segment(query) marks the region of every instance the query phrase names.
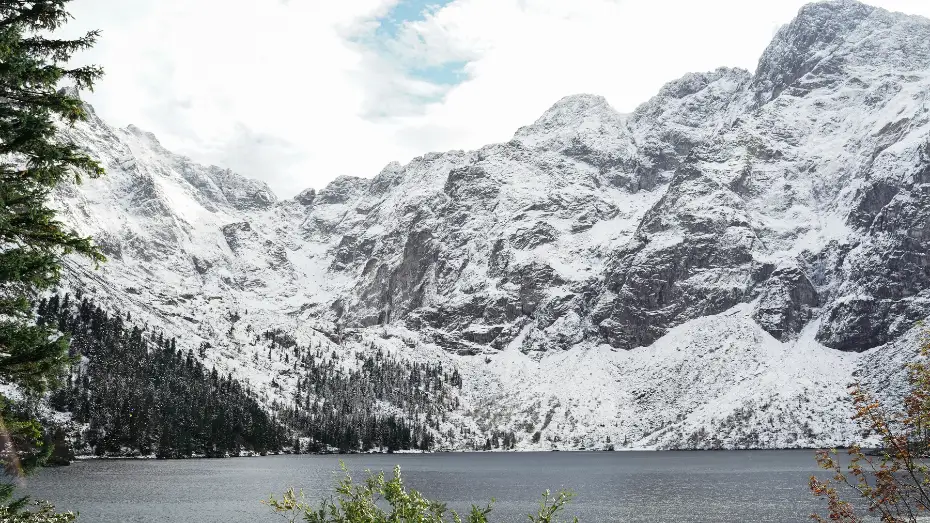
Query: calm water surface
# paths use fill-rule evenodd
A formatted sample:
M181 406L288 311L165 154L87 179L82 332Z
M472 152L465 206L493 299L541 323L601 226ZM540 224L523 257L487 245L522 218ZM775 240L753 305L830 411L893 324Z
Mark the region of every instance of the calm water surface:
M79 523L255 523L283 521L258 502L272 493L278 494L290 486L303 488L313 500L330 495L341 458L359 479L365 469L390 471L395 463L400 464L408 486L447 502L451 508L463 511L472 503L481 503L496 497L492 521L524 522L544 489L572 488L577 494L566 515L577 515L582 522L801 522L821 506L806 489L809 476L817 471L812 451L714 451L688 452L453 453L414 455L281 456L206 460L101 460L81 461L69 467L45 469L29 479L23 490L33 496L51 500L59 509L80 511Z

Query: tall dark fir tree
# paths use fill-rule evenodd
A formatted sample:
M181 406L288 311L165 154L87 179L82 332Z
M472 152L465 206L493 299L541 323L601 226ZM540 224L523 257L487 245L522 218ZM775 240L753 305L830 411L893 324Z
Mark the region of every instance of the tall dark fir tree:
M55 211L48 204L50 194L59 183L104 174L98 162L81 152L75 144L64 141L58 129L87 117L76 90L90 89L103 72L98 66L69 68L67 63L75 52L91 47L99 34L95 30L78 39L55 39L51 35L71 18L65 7L71 0L0 0L0 381L17 386L28 400L16 402L0 395L1 428L7 444L0 447L0 458L8 476L28 473L48 456L39 425L30 411L29 400L53 387L67 359L67 339L48 327L35 324L32 311L36 293L55 284L60 277L62 256L75 252L95 263L105 260L89 239L82 237L57 220ZM0 520L13 520L12 514L24 508L26 502L13 502L0 506ZM13 496L10 483L0 486L0 493L7 501Z

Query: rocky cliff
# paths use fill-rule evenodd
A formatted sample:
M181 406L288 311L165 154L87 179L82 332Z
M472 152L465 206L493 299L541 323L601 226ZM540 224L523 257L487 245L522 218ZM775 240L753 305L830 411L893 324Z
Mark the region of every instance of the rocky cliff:
M425 154L406 165L390 164L372 179L340 177L325 188L279 202L264 184L165 151L153 136L134 127L115 129L95 117L64 132L106 163L109 176L62 189L56 200L67 220L96 239L111 260L97 271L69 261L69 284L189 340L209 343L208 362L247 377L270 398L284 396L293 383L285 368L253 359L252 330L281 328L306 341L349 352L385 347L415 361L438 361L460 368L464 378L461 408L448 420L449 434L467 426L479 441L492 430L516 431L519 448L599 448L603 446L800 446L844 443L856 437L845 398L846 384L860 378L891 394L900 387L899 364L914 356L919 322L930 314L930 21L844 0L810 4L777 33L753 72L725 68L676 79L631 114L619 114L599 95L566 96L508 142L467 151ZM462 448L468 439L448 435L446 445Z

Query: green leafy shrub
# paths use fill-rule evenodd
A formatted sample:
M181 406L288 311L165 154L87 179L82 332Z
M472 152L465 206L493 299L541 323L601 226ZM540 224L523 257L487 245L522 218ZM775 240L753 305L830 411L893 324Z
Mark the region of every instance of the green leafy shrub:
M344 476L336 485L336 496L315 505L309 504L303 491L295 492L293 488L286 491L280 500L273 496L261 502L270 507L273 512L284 517L288 523L302 521L306 523L489 523L488 515L492 512L493 499L484 507L473 505L464 518L454 511L448 510L445 503L427 499L418 491L404 487L399 465L395 466L392 479L386 479L383 471L376 474L370 473L363 483L355 484L345 465L341 464ZM528 516L530 523L556 523L558 515L572 498L574 494L565 490L553 495L547 490L541 497L539 512ZM388 506L388 511L381 508L379 501Z
M13 500L13 484L2 484L0 488L0 522L7 523L70 523L76 520L77 514L72 512L56 513L54 507L45 501L31 501L27 496Z

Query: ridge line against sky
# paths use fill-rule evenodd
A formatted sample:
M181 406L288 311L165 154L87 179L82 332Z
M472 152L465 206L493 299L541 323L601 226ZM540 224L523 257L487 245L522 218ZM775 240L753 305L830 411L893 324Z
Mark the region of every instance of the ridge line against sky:
M142 0L75 0L69 5L75 18L63 32L69 36L95 28L103 30L98 45L78 58L79 63L102 64L106 73L93 92L82 95L109 124L121 127L132 124L155 134L166 149L267 182L280 197L289 197L308 187L321 188L339 175L372 177L391 161L405 162L426 152L473 148L509 140L518 127L531 123L562 96L580 93L602 94L620 112L628 112L657 93L661 86L689 72L709 71L724 66L754 70L759 57L779 27L791 21L806 1L674 0L351 0L336 2L320 0L162 0L153 4ZM891 10L930 17L930 3L925 0L873 0L866 3Z

